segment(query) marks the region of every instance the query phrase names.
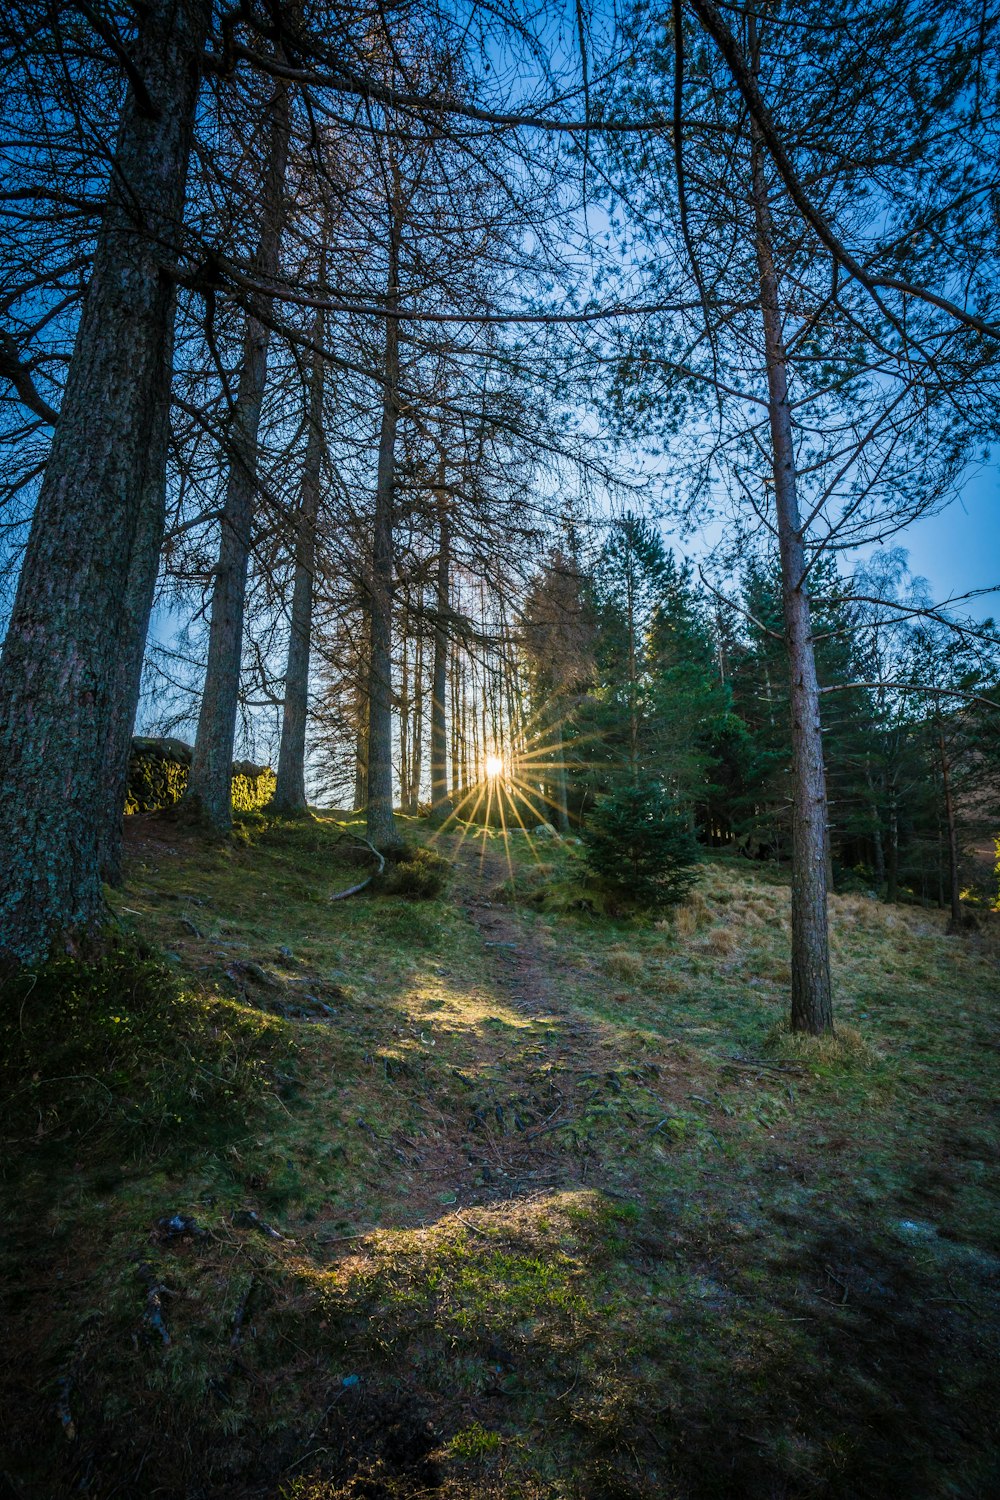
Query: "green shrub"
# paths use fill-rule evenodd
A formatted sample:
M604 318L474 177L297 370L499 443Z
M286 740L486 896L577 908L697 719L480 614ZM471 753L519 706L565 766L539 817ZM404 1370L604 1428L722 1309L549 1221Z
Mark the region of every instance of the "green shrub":
M279 1021L217 995L198 994L184 986L163 960L144 946L122 943L91 964L59 957L32 973L21 972L0 988L0 1129L10 1144L63 1142L114 1143L117 1149L141 1150L174 1139L179 1145L214 1139L234 1128L245 1129L247 1117L274 1088L269 1063L291 1049Z
M640 906L661 908L681 902L695 883L699 850L685 813L657 783L648 781L624 787L599 801L582 832L588 867L603 883Z
M433 899L445 892L453 866L449 860L431 849L420 847L412 850L406 849L400 858L393 863L388 863L385 871L378 884L383 893L415 899Z

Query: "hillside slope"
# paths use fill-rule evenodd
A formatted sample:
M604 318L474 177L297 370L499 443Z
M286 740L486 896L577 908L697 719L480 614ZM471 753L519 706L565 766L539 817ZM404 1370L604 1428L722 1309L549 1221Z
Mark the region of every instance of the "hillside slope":
M168 820L132 819L128 887L114 901L129 939L86 983L71 964L26 983L4 1019L4 1285L8 1290L2 1470L10 1495L288 1496L303 1500L388 1496L625 1497L987 1496L1000 1481L989 1411L997 1409L998 1133L995 1106L999 982L996 937L945 938L942 915L845 896L832 903L839 1038L806 1045L782 1033L787 987L788 891L778 875L745 862L707 862L694 895L671 921L612 919L588 902L574 846L481 833L443 842L458 864L444 896L418 901L373 890L339 903L328 897L360 877L337 824L244 822L233 845L206 845Z

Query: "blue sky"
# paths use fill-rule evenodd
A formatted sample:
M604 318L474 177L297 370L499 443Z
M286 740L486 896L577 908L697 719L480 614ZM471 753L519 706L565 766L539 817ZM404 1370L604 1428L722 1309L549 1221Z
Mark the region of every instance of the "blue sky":
M909 551L911 572L927 578L936 601L973 588L1000 585L1000 462L995 461L970 473L959 499L938 515L916 523L897 539ZM1000 592L991 597L969 603L970 614L1000 616Z

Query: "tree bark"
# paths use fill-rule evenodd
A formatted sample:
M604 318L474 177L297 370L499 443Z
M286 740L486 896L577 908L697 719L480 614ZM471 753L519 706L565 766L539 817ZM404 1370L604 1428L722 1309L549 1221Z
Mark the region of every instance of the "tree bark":
M398 702L399 730L399 765L400 807L405 812L409 812L410 786L410 710L411 706L409 664L409 622L410 618L409 603L407 599L407 609L403 619L401 646L400 692Z
M61 408L29 538L0 668L0 785L4 824L0 847L0 950L13 961L38 962L57 945L72 948L102 923L101 865L117 868L120 850L122 793L163 525L168 416L173 350L174 280L201 60L211 12L207 0L155 0L143 10L134 60L149 100L129 92L123 109L108 196Z
M370 627L367 795L367 838L380 851L400 844L393 808L392 727L392 669L391 650L394 573L393 540L393 508L395 481L395 448L399 418L399 332L397 318L386 317L382 417L379 443L369 599ZM394 184L394 198L391 208L387 307L396 309L399 299L399 254L402 219L398 184Z
M245 322L242 362L231 430L233 456L229 469L211 611L207 666L185 807L214 832L225 833L232 827L231 779L239 690L246 588L257 489L258 435L267 372L269 328L248 310ZM289 131L288 85L279 80L272 103L267 157L264 168L261 227L253 274L272 281L278 273Z
M422 615L415 638L415 651L413 693L413 720L409 777L409 795L407 810L411 816L418 815L422 776L423 752L424 680L424 636L421 627ZM421 609L423 604L421 588Z
M432 820L436 825L445 822L452 811L448 781L447 708L447 691L449 644L447 621L450 604L450 531L444 482L444 466L443 461L439 471L439 485L437 496L439 543L435 588L430 739L430 759Z
M451 776L450 781L452 806L456 803L462 783L461 762L462 704L458 647L453 644L449 654L451 690L450 699L451 706L450 725L451 757Z
M306 813L305 758L310 653L314 591L316 525L320 499L322 461L324 452L323 409L325 385L325 362L322 352L325 330L324 310L317 308L313 326L313 350L309 387L309 425L296 527L295 562L281 734L275 790L271 805L276 812L293 816Z
M778 281L772 250L773 239L761 142L754 128L752 171L757 253L767 373L784 620L791 688L793 805L792 828L792 1029L816 1035L833 1030L827 903L827 805L817 678L805 573L806 559L798 503L795 453L787 383L787 363L781 323Z
M957 825L948 752L943 733L938 734L942 786L947 832L949 900L950 908L949 932L961 932L963 928L959 875L959 858Z

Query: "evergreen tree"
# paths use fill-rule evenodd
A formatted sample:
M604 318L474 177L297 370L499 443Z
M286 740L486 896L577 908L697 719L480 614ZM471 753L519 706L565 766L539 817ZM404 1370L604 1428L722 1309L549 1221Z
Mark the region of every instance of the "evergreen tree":
M728 693L720 681L714 646L704 605L693 586L690 564L679 564L669 551L658 574L658 593L646 641L647 674L646 717L643 736L650 748L646 765L672 791L679 803L693 811L697 809L704 822L713 791L713 774L717 761L714 740L729 711Z
M589 866L603 881L629 899L648 907L666 907L682 901L695 881L698 850L686 812L657 781L645 778L620 785L612 794L601 799L582 831Z

